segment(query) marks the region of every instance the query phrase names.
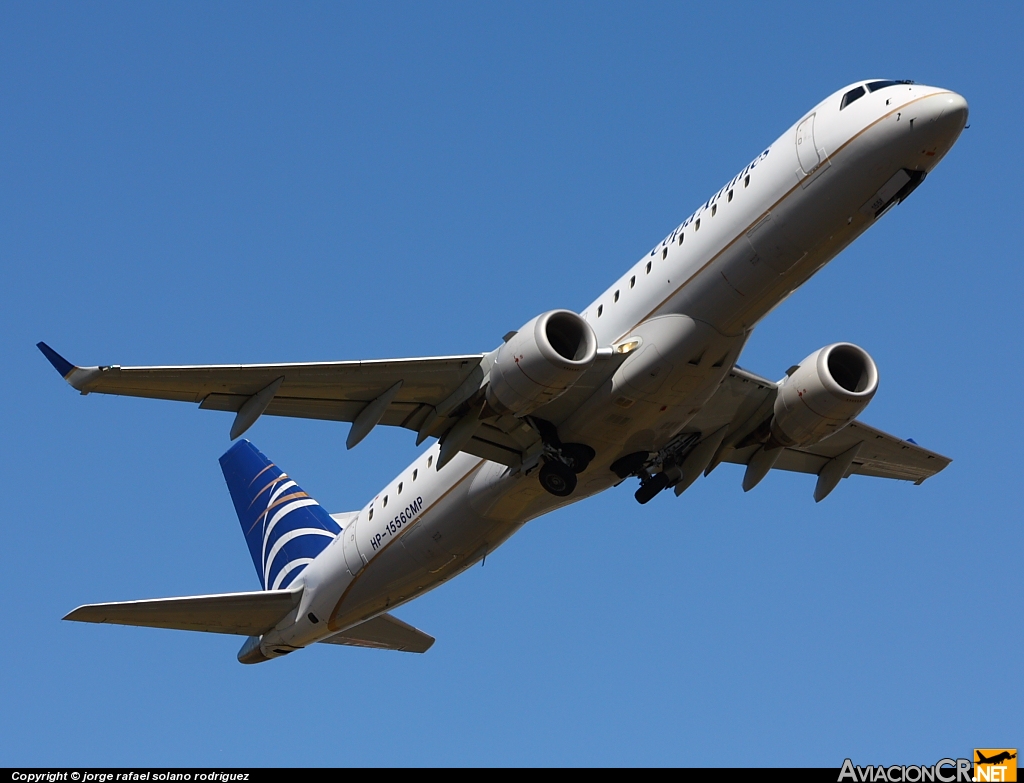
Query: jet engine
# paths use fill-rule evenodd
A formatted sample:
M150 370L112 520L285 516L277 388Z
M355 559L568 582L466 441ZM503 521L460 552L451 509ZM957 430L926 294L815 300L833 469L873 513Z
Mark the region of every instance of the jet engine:
M822 440L842 429L861 413L874 396L878 383L877 367L871 357L861 347L848 343L837 343L820 349L803 360L779 385L771 427L771 439L780 446L809 446Z
M535 317L514 334L499 348L490 372L490 379L487 391L487 404L501 414L526 415L558 397L573 385L587 368L593 364L597 353L597 338L591 326L578 314L565 310L553 310Z

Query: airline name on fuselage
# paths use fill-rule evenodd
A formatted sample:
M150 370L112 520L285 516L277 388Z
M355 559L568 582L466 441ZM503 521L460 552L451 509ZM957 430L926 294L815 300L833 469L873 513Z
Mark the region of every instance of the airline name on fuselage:
M709 209L722 197L769 155L771 148L770 146L745 167L726 184L688 217L664 239L650 251L650 255L654 255L659 247L665 247L672 243L680 233L704 212Z

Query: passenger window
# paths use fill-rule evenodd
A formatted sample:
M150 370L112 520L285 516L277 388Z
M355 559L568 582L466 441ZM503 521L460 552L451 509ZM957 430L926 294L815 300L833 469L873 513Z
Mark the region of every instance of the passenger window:
M728 201L731 202L733 198L733 190L730 189L728 192Z
M403 489L403 484L404 483L400 482L397 489L398 494L402 494L401 493Z
M372 520L373 518L374 510L372 507L369 511L368 518L368 520Z
M680 232L678 239L678 244L682 244L684 240L685 233L684 232Z
M748 187L750 180L750 176L746 174L744 181L744 187Z
M637 279L633 275L630 279L630 288L633 288L635 285L635 280Z
M863 86L861 86L849 91L844 95L841 103L840 110L844 109L865 94L865 90Z
M712 213L711 211L712 216L715 216L717 212L717 204L716 204L712 206Z
M427 465L428 468L431 467L432 463L432 455L430 456L428 456Z
M613 301L614 302L618 302L620 293L617 289L614 294Z
M695 222L695 231L698 231L700 227L701 220L697 219Z
M386 507L388 503L388 497L389 496L385 495L383 500L382 507Z
M600 317L601 317L603 313L603 305L599 305L597 313L599 318Z
M664 259L668 257L667 256L668 250L667 245L663 250L662 258Z
M648 262L646 266L646 272L648 275L651 271L652 267L652 263Z
M418 475L418 469L414 469L412 476L414 482L417 479Z

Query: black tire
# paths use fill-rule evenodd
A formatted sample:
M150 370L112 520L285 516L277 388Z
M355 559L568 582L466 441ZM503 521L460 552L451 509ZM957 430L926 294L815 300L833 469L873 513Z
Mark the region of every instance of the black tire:
M669 482L668 478L664 472L655 475L641 484L640 488L635 492L635 499L641 504L645 504L666 488Z
M569 468L560 462L552 461L546 461L539 472L539 480L544 489L555 496L562 497L570 495L577 486L577 475Z

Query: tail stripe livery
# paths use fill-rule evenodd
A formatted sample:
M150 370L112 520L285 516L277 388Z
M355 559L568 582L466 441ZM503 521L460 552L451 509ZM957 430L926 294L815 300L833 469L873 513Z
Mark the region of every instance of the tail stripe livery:
M327 531L311 528L301 528L284 534L277 541L265 561L264 584L270 583L271 568L281 550L290 542L301 537L312 536L325 536L328 540L321 546L317 546L317 555L336 535ZM296 562L296 558L288 557L278 575L279 579L283 576L284 572L291 564ZM281 586L276 581L272 589L277 589ZM309 562L314 558L310 557Z
M299 558L288 563L285 567L281 569L276 578L274 583L270 589L273 590L279 590L282 582L293 570L303 568L310 563L313 562L313 558Z
M262 587L275 590L287 588L309 563L340 534L341 528L321 506L247 440L241 440L220 458L221 466Z

